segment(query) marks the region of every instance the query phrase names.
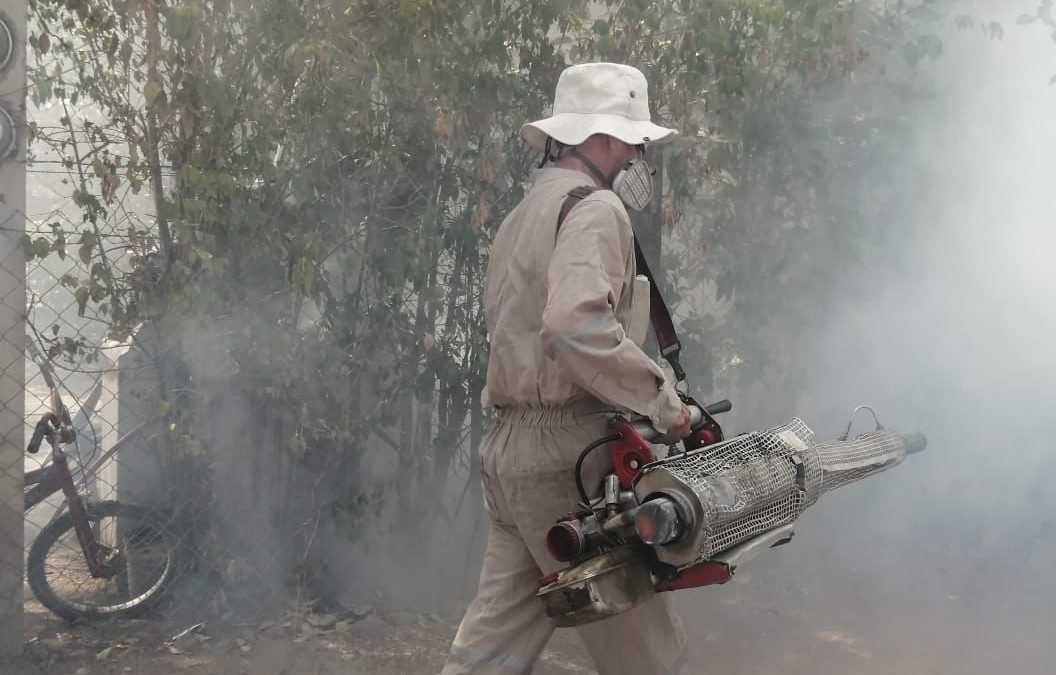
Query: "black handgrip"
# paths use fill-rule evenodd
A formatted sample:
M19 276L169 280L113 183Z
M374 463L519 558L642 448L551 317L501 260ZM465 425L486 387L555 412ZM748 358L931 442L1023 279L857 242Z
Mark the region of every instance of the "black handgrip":
M704 407L704 410L710 415L714 415L729 412L732 408L732 402L727 399L723 399L723 400L713 403Z
M928 441L924 434L917 432L904 434L903 439L905 443L907 454L914 454L923 451L927 446Z
M43 438L51 432L51 428L47 418L39 420L35 426L33 434L27 446L27 452L31 454L36 454L39 450Z

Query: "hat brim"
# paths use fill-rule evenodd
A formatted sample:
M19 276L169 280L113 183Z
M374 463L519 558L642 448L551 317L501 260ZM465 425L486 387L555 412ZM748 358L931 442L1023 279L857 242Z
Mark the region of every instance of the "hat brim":
M594 134L606 134L631 145L637 145L645 143L662 143L670 140L677 135L677 131L659 126L648 121L632 120L619 115L586 113L561 113L551 117L523 125L521 131L527 142L537 151L543 151L547 136L551 137L563 144L573 146L578 145Z

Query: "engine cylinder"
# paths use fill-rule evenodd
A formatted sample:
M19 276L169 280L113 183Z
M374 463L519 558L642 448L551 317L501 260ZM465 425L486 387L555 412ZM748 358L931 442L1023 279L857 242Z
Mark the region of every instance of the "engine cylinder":
M547 534L546 543L548 550L557 561L568 562L576 559L582 555L586 546L586 539L580 526L572 521L563 521L551 527Z

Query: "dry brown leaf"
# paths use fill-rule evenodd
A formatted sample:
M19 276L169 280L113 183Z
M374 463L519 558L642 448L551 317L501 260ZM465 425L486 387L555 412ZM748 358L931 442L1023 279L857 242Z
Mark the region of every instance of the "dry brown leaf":
M481 179L488 182L493 181L496 175L495 161L490 152L480 154L476 161L476 168Z
M443 141L453 137L455 128L453 120L439 112L434 125L436 136Z
M478 201L478 204L471 215L470 220L470 225L473 230L479 232L490 216L492 204L490 195L487 193L482 193Z
M181 123L182 137L186 140L193 137L195 129L195 124L193 116L189 111L185 111L181 117Z

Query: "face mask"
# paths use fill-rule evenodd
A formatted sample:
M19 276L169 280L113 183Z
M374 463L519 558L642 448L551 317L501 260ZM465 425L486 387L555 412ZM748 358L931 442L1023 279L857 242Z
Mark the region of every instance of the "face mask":
M636 211L641 211L651 202L653 192L652 169L645 160L630 160L620 170L612 180L612 190L624 202L627 207Z

